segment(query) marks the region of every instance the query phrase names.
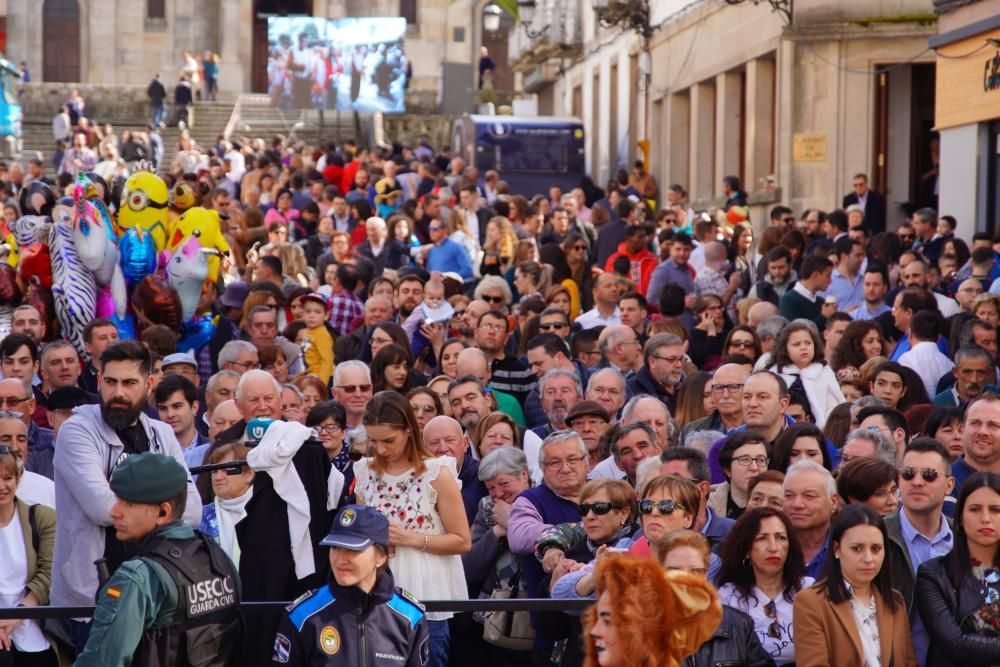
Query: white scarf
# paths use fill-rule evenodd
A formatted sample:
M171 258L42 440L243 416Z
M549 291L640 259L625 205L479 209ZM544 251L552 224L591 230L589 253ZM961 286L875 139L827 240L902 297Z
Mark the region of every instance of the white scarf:
M218 496L215 497L214 501L219 530L220 543L223 549L227 553L238 569L240 558L240 549L236 535L236 524L246 516L246 505L252 496L252 485L244 494L232 499L223 499Z

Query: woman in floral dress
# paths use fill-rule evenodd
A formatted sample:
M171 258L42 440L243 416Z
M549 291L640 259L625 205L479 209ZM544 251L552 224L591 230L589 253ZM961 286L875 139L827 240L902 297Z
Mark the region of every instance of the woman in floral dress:
M355 463L357 503L374 507L389 518L390 558L389 565L398 585L421 600L467 599L468 595L461 556L471 548L470 532L460 492L455 459L449 456L434 457L424 448L420 430L408 401L398 392L384 391L376 394L368 404L364 419L372 456ZM454 614L446 612L431 612L427 614L430 639L430 666L441 667L447 666L449 641L447 620Z

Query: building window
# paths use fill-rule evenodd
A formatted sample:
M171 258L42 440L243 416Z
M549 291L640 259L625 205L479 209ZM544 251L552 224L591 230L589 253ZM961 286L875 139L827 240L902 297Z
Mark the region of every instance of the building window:
M418 24L417 5L417 0L400 0L400 6L399 15L406 18L407 24Z
M455 26L453 29L453 41L457 43L461 43L465 41L465 28L461 26Z
M165 0L147 0L147 19L165 19Z

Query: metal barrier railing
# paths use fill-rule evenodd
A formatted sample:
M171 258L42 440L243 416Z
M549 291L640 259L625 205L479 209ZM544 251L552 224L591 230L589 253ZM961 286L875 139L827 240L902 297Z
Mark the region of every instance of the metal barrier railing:
M593 599L575 599L571 600L543 598L539 599L518 598L512 599L433 600L421 601L427 612L450 612L461 613L481 611L580 611L594 603ZM37 606L22 606L18 607L0 607L0 620L22 619L39 620L62 618L80 618L91 617L95 608L91 606L69 607ZM274 601L246 601L241 603L241 607L245 612L256 613L282 611L291 603Z

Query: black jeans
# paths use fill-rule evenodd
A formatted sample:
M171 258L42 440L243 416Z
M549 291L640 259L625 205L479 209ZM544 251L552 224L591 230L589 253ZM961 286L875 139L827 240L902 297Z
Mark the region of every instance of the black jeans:
M17 650L15 646L11 651L6 651L0 650L0 667L58 667L58 663L56 655L51 647L42 652L24 652Z

